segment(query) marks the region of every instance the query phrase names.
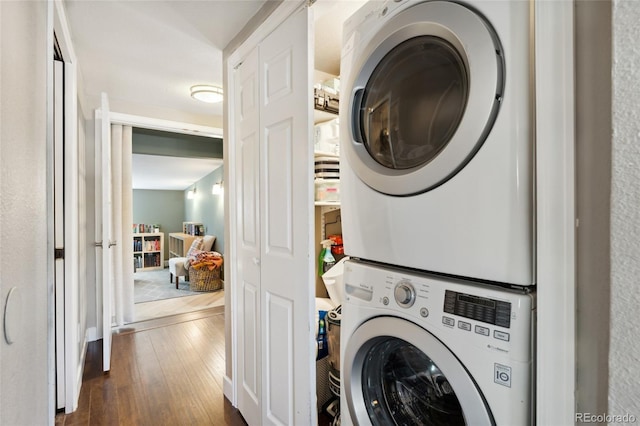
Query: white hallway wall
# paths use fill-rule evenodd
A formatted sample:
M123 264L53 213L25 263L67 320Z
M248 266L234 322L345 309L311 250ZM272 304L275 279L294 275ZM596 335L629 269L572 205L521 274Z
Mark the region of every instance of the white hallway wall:
M10 288L17 287L18 297L10 307L16 311L10 327L14 329L14 343L9 344L0 336L0 425L45 425L53 421L53 406L49 404L48 333L48 295L52 288L47 281L48 262L47 213L49 186L47 178L47 85L50 51L47 18L48 3L43 1L24 1L16 2L0 1L0 255L0 306L3 313ZM0 334L5 326L3 316L0 314Z
M640 8L636 1L613 0L613 92L612 113L613 127L611 217L611 327L609 362L609 414L631 413L640 419L640 337L640 329L637 322L640 303L640 25Z

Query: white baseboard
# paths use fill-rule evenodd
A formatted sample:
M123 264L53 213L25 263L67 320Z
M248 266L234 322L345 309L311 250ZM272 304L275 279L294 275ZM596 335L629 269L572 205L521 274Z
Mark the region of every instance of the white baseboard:
M223 379L223 392L226 398L231 402L234 407L236 406L236 402L233 397L233 383L231 379L226 375L225 375Z
M97 331L96 327L91 327L87 329L86 334L86 340L89 342L93 342L97 340L98 340L97 335Z

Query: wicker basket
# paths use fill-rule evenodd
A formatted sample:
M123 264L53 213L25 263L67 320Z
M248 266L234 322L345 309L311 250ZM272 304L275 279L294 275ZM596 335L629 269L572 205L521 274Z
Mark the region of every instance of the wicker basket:
M215 291L223 288L223 282L220 277L220 267L210 271L207 267L197 269L189 265L188 273L189 275L190 291Z

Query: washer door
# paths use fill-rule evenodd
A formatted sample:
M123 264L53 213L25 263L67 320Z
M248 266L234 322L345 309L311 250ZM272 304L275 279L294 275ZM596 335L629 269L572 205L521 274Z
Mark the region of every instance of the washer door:
M503 91L503 60L498 39L490 25L480 16L463 5L451 2L434 1L416 4L388 20L369 41L363 40L362 50L357 53L350 79L346 84L352 140L344 146L350 165L362 181L375 190L390 195L410 195L427 191L443 183L462 169L482 145L495 121Z
M343 381L350 414L355 425L428 425L432 426L479 425L496 425L476 384L459 360L437 339L425 330L410 322L392 317L377 317L363 324L349 338L345 352Z

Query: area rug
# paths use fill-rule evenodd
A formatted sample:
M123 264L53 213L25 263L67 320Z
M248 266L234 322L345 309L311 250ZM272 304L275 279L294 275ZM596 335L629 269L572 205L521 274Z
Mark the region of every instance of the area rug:
M204 292L199 292L191 291L189 283L184 281L184 277L180 278L178 290L175 287L175 281L170 283L168 267L162 270L144 271L138 271L134 273L134 303L139 303L201 294Z

